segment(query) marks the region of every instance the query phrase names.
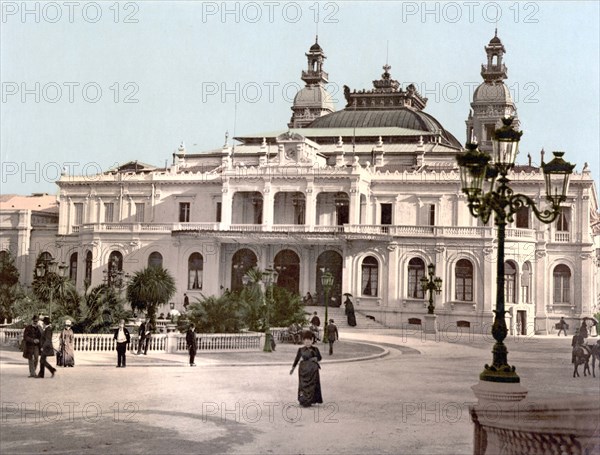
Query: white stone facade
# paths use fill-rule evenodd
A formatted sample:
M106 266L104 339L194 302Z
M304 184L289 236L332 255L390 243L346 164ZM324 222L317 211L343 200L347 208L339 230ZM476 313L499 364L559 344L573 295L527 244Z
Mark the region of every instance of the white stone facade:
M175 276L177 285L176 308L182 308L184 292L191 298L240 288L242 274L252 266L280 268L279 284L303 295L309 290L321 305L323 301L320 276L325 267L335 275L332 304L339 304L343 293L352 293L356 309L374 316L385 325L397 328L424 318L427 300L420 290L419 279L432 262L443 281L441 294L434 299L440 329L469 325L474 330L492 322L496 291L496 234L492 220L485 227L470 214L460 184L455 157L461 145L432 118L419 109L427 101L409 89L399 92L386 67L381 81L374 81L374 91L346 93L349 107L321 117L311 124L276 134L236 138L239 144L204 153L188 153L182 145L174 156L172 165L165 169L134 162L95 177L63 175L58 182L59 223L52 241L40 242L26 253L30 262L43 250L69 265L80 290L87 279L93 286L101 283L111 255L119 255L119 267L129 273L159 262ZM596 187L589 171L573 174L567 201L559 221L549 225L538 222L531 210L515 215L515 220L507 229L507 307L511 333L531 334L552 332L561 315L571 324L597 310L600 241ZM546 206L544 179L538 166L517 166L509 176L513 189L534 199L540 208ZM5 219L3 207L2 248L22 252L14 223ZM483 110L480 98L474 114L469 115L467 135L488 123L491 110ZM380 124L359 124L379 114ZM26 284L32 277L30 265L23 277ZM477 112L485 112L485 122L477 121ZM501 115L498 99L489 101ZM394 117L396 124L383 123Z

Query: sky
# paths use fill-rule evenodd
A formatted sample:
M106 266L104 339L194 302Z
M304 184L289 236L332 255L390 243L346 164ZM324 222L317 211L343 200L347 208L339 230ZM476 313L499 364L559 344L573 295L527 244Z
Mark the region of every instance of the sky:
M188 153L220 148L228 137L287 129L294 94L304 85L299 76L306 67L306 53L317 37L327 57L324 68L329 74L329 89L341 110L344 106L343 85L356 89L372 89L372 81L380 78L386 60L391 66L391 75L405 87L412 82L429 101L425 110L464 143L466 138L465 125L474 88L481 82L480 69L486 58L484 47L494 35L495 26L507 52L503 60L508 68L508 85L513 96L524 133L518 162L525 163L530 153L534 164L540 164L540 149L566 151L565 158L577 165L576 172L587 162L598 187L600 180L600 102L599 93L600 19L599 2L359 2L197 2L193 1L87 2L3 2L0 26L0 77L2 85L0 123L1 194L57 193L55 182L64 167L72 174L92 175L133 159L163 167L183 140Z

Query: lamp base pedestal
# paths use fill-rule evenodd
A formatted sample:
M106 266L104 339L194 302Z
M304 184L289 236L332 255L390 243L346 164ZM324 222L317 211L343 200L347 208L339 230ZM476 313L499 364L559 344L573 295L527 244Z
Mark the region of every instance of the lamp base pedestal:
M526 396L529 391L519 383L509 383L485 381L480 380L479 383L471 387L480 404L495 402L517 402L522 401Z
M437 334L438 332L437 315L433 314L426 314L424 315L425 323L423 327L423 332L427 334Z

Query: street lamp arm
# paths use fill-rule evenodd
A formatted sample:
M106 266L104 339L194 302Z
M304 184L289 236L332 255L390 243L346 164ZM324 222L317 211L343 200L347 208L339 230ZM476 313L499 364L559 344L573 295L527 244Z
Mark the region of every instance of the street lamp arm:
M551 207L541 210L537 207L536 202L528 196L519 193L514 194L511 188L505 187L502 192L496 192L492 191L478 197L474 197L470 198L468 205L471 215L482 220L485 225L493 212L495 215L495 225L504 224L515 221L513 216L521 207L527 207L531 208L537 219L546 224L550 223L556 220L560 212L560 206L552 203Z
M551 208L547 208L543 210L538 209L536 203L529 197L523 194L510 194L508 198L508 203L507 222L513 222L513 216L521 207L528 207L532 209L537 219L546 224L550 223L556 220L560 212L560 206L555 205L553 204Z

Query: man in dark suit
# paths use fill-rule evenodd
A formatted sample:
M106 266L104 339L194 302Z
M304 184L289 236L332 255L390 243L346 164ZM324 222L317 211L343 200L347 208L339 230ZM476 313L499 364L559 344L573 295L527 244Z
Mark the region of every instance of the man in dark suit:
M147 353L152 335L153 327L149 319L147 318L146 317L145 324L145 330L143 342L144 346L144 355L147 355Z
M28 359L30 375L28 376L31 378L36 378L36 369L37 369L40 351L40 342L42 334L38 326L38 316L36 315L32 317L32 323L25 327L23 337L25 345L23 352L23 357Z
M195 324L191 323L186 334L186 341L187 347L189 354L189 366L196 366L194 362L197 351L197 340L195 330Z
M334 324L334 320L333 319L329 319L329 324L327 324L326 328L327 334L326 332L327 339L329 343L329 355L333 355L333 343L337 340L339 339L337 326Z
M140 355L144 346L145 342L146 324L146 320L142 320L142 321L138 329L138 347L136 355Z
M128 330L125 326L125 321L121 318L118 328L114 332L114 338L117 342L116 351L117 349L117 359L118 363L117 367L121 368L126 368L126 355L127 347L130 342L130 334Z
M44 317L43 321L44 325L44 329L41 338L41 350L40 371L37 377L40 378L44 378L45 374L45 367L51 372L51 377L55 377L56 369L47 361L47 357L55 355L54 350L53 344L52 340L53 332L51 324L49 317Z

